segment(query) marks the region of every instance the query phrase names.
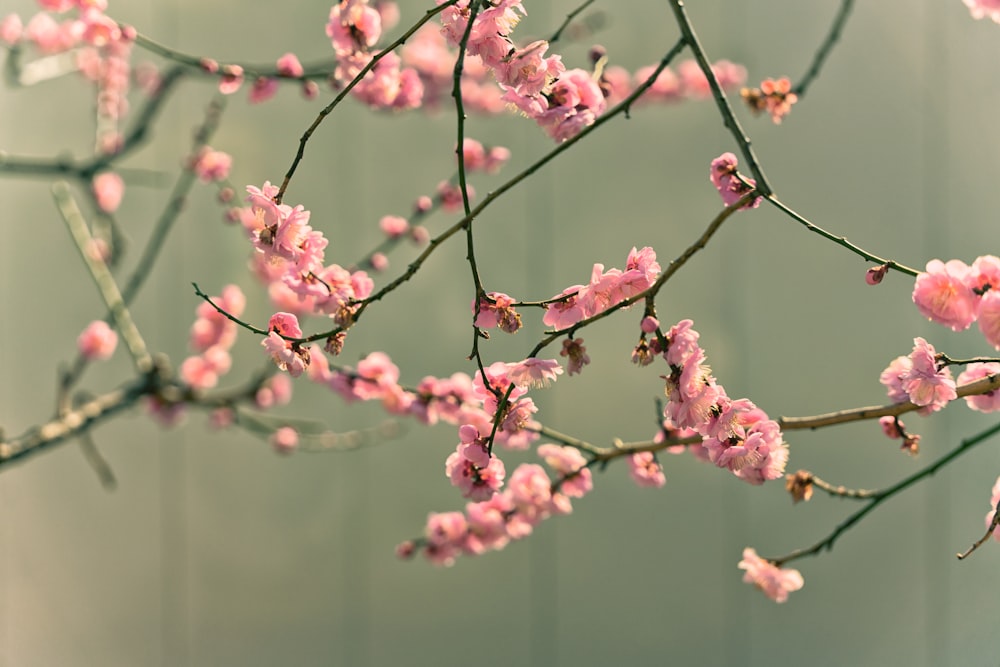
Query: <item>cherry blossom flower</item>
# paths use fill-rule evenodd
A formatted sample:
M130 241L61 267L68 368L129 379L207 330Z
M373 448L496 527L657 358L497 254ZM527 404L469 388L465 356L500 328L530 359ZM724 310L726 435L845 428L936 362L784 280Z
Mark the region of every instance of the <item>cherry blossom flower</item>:
M970 274L970 267L959 260L952 260L946 263L935 259L928 262L925 271L917 276L912 295L913 301L922 314L929 319L957 331L967 329L976 318L977 296L966 282Z
M545 387L552 381L556 380L558 375L562 374L563 370L558 361L554 359L541 360L535 357L530 357L520 362L507 364L507 376L511 382L520 387Z
M936 359L936 350L924 339L918 336L914 341L914 349L910 356L912 368L900 377L904 390L915 405L926 407L931 412L938 411L957 397L955 382L952 377L950 369L946 367L938 369Z
M627 461L630 475L634 482L641 487L648 487L657 488L665 485L666 479L661 466L657 461L654 452L638 452L627 457Z
M277 453L285 455L291 454L297 449L299 442L299 436L297 431L291 427L286 426L277 429L272 433L269 440L272 446Z
M991 362L989 363L977 363L968 365L965 370L957 377L957 385L963 385L968 384L990 376L1000 374L1000 363ZM995 390L984 394L964 396L965 400L970 409L986 413L1000 410L1000 391Z
M116 348L118 337L116 332L105 322L101 320L97 320L90 323L77 338L77 345L79 353L86 359L94 361L101 361L109 359L113 354Z
M736 156L727 151L711 162L710 178L723 200L725 206L730 206L734 204L752 189L756 184L755 180L738 176L736 168L738 163ZM757 208L762 198L757 197L743 206L744 209Z
M583 339L571 339L567 338L563 343L563 348L560 352L560 356L568 357L568 364L567 369L568 375L573 375L581 372L583 366L590 363L590 358L586 353L586 349L583 345Z
M743 550L743 558L737 567L746 571L742 581L754 585L775 602L782 603L786 601L789 593L799 590L804 586L804 580L798 570L780 568L759 556L754 549L748 547Z
M103 172L94 177L92 184L92 189L99 208L106 213L113 213L119 208L124 192L125 187L123 179L117 173L111 172Z

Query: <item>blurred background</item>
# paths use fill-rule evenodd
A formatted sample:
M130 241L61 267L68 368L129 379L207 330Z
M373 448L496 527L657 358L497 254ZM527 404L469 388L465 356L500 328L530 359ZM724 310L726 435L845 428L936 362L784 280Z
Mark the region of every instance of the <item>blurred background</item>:
M105 491L73 442L0 472L0 666L68 665L568 665L995 664L997 549L991 544L961 564L954 557L980 536L1000 461L995 442L986 443L886 505L841 537L832 552L796 562L806 586L779 606L742 581L736 566L746 545L772 557L818 542L858 505L822 496L794 507L779 481L757 489L688 456L662 456L668 482L659 491L635 487L621 463L595 475L595 491L520 544L446 568L395 559L394 545L421 532L428 513L465 506L443 475L444 460L456 445L455 427L403 423L397 436L356 451L276 456L267 443L241 430L211 430L205 413L191 412L181 426L163 431L138 410L97 427L92 435L118 477L115 491ZM1000 25L971 19L961 0L859 3L821 76L780 127L737 109L778 196L812 221L878 254L921 269L928 260L998 254L994 163L998 147ZM992 353L976 329L960 334L924 322L910 301L912 280L894 273L875 289L864 284L865 262L765 206L732 219L662 292L657 305L664 325L692 317L716 376L732 397L748 396L775 418L885 403L878 373L920 335L954 357ZM710 159L737 149L710 101L643 107L606 125L485 211L475 225L479 265L487 289L538 300L589 279L592 263L621 267L631 246L653 246L664 265L694 241L721 206L707 176ZM6 315L0 347L0 426L13 435L51 416L58 367L73 357L76 335L104 310L52 204L48 181L3 177L0 306ZM413 200L453 173L454 112L376 115L347 102L319 127L284 201L312 210L312 224L330 238L327 259L347 265L379 242L378 218L409 213ZM311 0L278 6L223 0L115 0L108 13L163 44L218 60L268 63L290 50L306 62L328 58L327 3ZM247 320L262 324L271 312L265 293L246 270L247 245L239 229L225 225L212 187L196 187L133 313L151 348L182 360L197 301L191 282L214 294L234 282L248 295ZM453 238L407 286L373 307L352 331L341 362L352 364L375 349L388 351L411 386L428 374L470 373L468 307L472 297L464 244ZM592 366L534 395L544 424L599 444L651 437L662 370L628 363L642 312L632 310L583 331ZM709 57L745 64L750 80L804 73L841 3L733 0L688 8ZM909 415L907 426L923 436L919 457L906 456L871 423L789 434L791 472L803 467L838 485L882 488L926 465L993 421L958 404L928 420ZM289 86L268 104L248 105L245 90L232 97L212 146L234 155L233 184L280 182L302 134L332 93L309 102ZM17 156L85 155L94 139L91 84L71 77L24 90L0 89L0 149ZM215 87L189 79L170 100L147 145L124 164L162 173L147 184L130 184L118 216L134 244L128 267L147 238ZM569 67L583 67L594 42L630 71L659 60L679 36L666 1L593 4L605 20L597 34L554 47ZM511 148L512 161L500 175L472 180L481 196L547 152L553 144L532 122L513 116L469 118L467 136ZM336 431L369 428L385 419L377 406L351 405L301 378L286 414L321 419ZM514 36L523 42L550 34L576 2L532 0ZM483 349L488 361L522 359L543 330L537 313L515 337L496 334ZM122 350L86 375L85 388L105 392L131 376ZM238 384L262 365L258 340L241 333L229 382ZM432 4L404 1L397 34ZM375 285L397 276L415 252L404 247ZM35 12L28 0L1 0L0 14ZM433 234L456 219L440 213L427 222ZM508 472L532 454L505 453Z

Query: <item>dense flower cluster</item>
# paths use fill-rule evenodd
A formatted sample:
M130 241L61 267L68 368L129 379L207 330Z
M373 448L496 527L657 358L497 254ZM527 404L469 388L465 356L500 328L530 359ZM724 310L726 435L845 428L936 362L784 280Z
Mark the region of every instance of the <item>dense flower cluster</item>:
M993 347L1000 350L1000 258L990 255L978 257L970 266L956 259L945 262L936 259L928 262L925 271L917 276L912 296L914 302L922 314L929 319L957 331L965 330L974 322L978 321L980 331Z
M786 76L776 80L768 78L763 81L758 88L744 88L740 91L742 97L751 110L756 113L767 112L775 124L780 124L785 116L790 112L792 105L798 101L798 95L793 92L790 80Z
M726 468L745 481L755 485L782 477L788 457L788 450L777 423L771 419L749 399L731 399L711 374L710 368L705 363L706 355L698 344L699 334L695 331L691 320L682 320L666 333L667 347L663 354L671 373L665 377L667 402L663 413L672 428L690 429L702 437L702 446L710 461L719 467Z

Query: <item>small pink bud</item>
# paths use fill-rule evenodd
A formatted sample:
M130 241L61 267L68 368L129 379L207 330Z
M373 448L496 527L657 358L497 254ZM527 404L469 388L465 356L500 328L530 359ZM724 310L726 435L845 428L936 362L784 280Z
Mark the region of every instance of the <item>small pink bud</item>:
M659 326L659 321L655 317L647 316L642 319L640 326L642 331L647 334L651 334L655 332Z
M877 285L883 280L888 270L888 264L884 264L870 268L866 273L865 279L867 284L872 285Z

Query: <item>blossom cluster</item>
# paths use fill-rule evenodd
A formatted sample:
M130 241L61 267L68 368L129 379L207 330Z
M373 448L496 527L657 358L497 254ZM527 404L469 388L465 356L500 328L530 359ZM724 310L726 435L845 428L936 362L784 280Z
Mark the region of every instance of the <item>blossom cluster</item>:
M701 445L710 461L718 467L727 468L738 477L752 484L758 484L782 477L788 458L788 446L783 442L780 427L749 399L731 399L716 381L707 365L705 352L698 343L699 335L694 329L692 320L682 320L665 333L666 349L661 352L670 369L670 374L664 377L667 402L663 412L671 428L690 429L702 437ZM653 343L660 345L658 337Z
M948 367L939 367L935 348L920 336L914 339L914 348L910 355L897 357L880 375L880 381L887 389L889 398L895 403L909 401L921 407L920 414L927 414L938 411L957 397L956 384Z
M925 271L917 275L912 296L913 302L924 316L955 331L965 330L978 320L979 329L989 344L1000 351L1000 258L990 255L978 257L970 266L960 260L955 259L945 262L935 259L928 262Z
M420 548L428 559L437 564L452 565L458 555L479 555L488 551L503 549L509 542L529 536L541 521L554 515L571 513L572 509L571 499L583 497L593 489L592 475L582 454L577 449L546 443L537 448L537 454L559 477L554 483L541 465L530 463L521 464L510 477L505 489L486 500L468 503L464 512L431 513L427 520L423 540L405 542L396 549L400 557L411 557Z
M181 379L193 389L208 389L217 385L219 377L230 371L231 361L229 351L235 342L237 335L237 325L207 302L199 304L196 311L197 317L191 328L189 339L189 347L197 353L187 358L182 362L179 372ZM228 285L222 291L221 295L212 299L220 308L234 317L239 317L245 308L246 298L237 285Z
M302 207L274 203L278 188L267 182L261 188L247 186L249 206L238 210L237 215L248 235L255 251L252 261L258 276L268 285L272 301L276 306L294 314L315 314L331 317L339 327L347 328L351 325L358 302L372 294L373 282L365 271L350 271L336 264L325 265L325 249L329 243L324 235L309 225L310 212Z
M742 97L751 110L755 113L767 112L775 124L780 124L785 116L790 112L792 105L798 101L798 95L792 91L791 81L785 76L777 80L767 78L756 88L744 88L740 91Z
M745 571L744 582L753 584L775 602L782 603L786 601L789 593L799 590L804 586L804 580L798 570L781 568L769 561L759 556L754 549L747 547L743 553L743 558L737 566Z

